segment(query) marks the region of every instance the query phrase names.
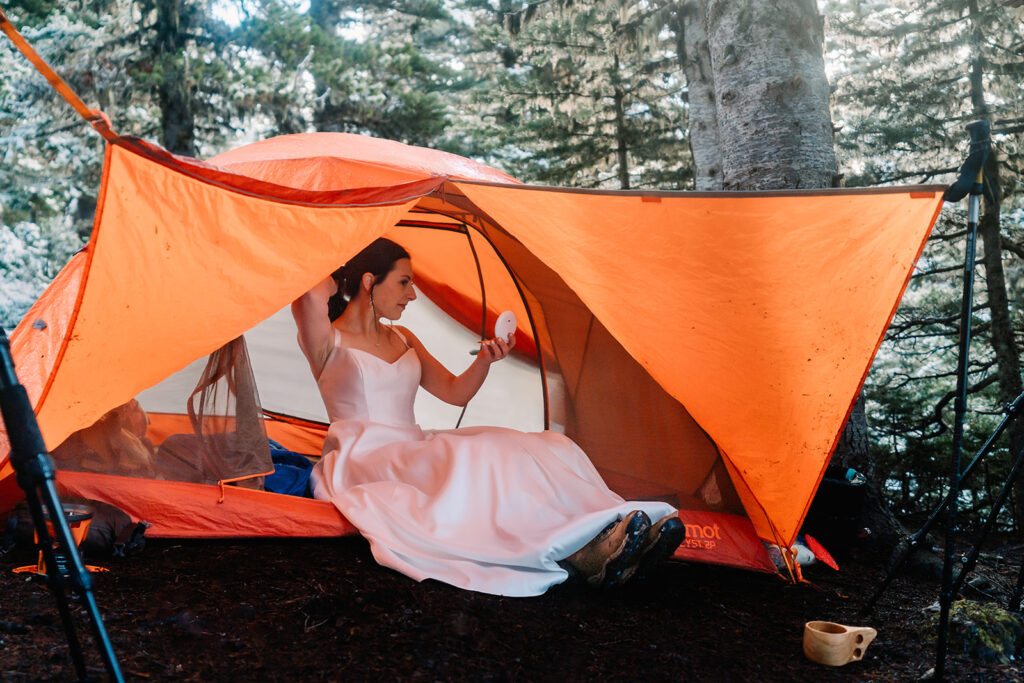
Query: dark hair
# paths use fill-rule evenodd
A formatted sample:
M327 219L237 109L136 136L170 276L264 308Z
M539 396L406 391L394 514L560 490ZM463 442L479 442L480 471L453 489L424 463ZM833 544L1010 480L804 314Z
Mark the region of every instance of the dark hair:
M386 238L378 238L352 258L340 268L333 272L332 276L338 284L338 291L328 300L328 315L332 322L341 316L348 303L359 291L360 279L364 273L371 273L374 277L374 286L385 278L391 271L398 260L411 258L409 254L402 246Z

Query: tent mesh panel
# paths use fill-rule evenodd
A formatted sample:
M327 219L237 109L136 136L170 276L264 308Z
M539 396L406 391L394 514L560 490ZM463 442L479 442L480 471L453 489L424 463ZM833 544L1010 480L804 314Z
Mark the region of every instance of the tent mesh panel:
M273 470L261 407L244 338L240 336L211 354L194 388L183 402L192 432L169 435L157 446L147 437L148 417L135 399L110 411L89 427L73 434L52 453L58 467L64 469L199 483L238 480L237 485L252 488L262 488L262 475Z

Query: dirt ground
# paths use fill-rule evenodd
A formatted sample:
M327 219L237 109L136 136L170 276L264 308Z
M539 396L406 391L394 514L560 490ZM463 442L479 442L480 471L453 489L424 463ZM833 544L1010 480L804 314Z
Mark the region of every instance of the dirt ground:
M807 568L808 583L793 585L773 576L708 566L670 562L648 580L610 593L564 584L537 598L503 598L458 590L432 581L420 584L374 563L364 539L190 542L151 540L140 556L103 562L111 571L95 575L95 594L127 679L192 681L437 680L546 680L905 681L919 679L934 666L935 648L914 625L939 593L937 581L917 575L900 577L882 599L873 617L861 618L855 614L881 578L880 558L863 549L842 561L840 573L820 565ZM43 586L9 570L34 561L34 553L26 548L0 557L0 681L74 680L74 672L52 595ZM875 626L879 634L862 661L832 670L806 660L801 647L803 624L810 619ZM946 665L949 681L1022 681L1020 662L1000 667L953 654ZM104 672L80 606L76 603L81 638L89 653L90 668L102 681ZM1004 572L1016 578L1019 544Z

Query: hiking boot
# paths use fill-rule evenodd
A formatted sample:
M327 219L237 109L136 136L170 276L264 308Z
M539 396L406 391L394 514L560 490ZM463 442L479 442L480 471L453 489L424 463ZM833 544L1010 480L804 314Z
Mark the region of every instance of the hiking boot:
M637 574L640 578L650 575L658 565L670 557L681 544L685 537L685 526L678 516L673 514L665 517L651 527L641 551Z
M611 575L620 576L627 566L635 563L650 525L650 520L644 512L637 510L629 513L624 519L611 523L581 549L559 563L575 575L594 586L605 585L611 568Z
M611 588L623 585L633 577L638 570L643 548L645 547L651 526L650 518L643 511L635 511L627 518L626 529L626 541L621 552L607 563L603 577L599 585L603 588Z

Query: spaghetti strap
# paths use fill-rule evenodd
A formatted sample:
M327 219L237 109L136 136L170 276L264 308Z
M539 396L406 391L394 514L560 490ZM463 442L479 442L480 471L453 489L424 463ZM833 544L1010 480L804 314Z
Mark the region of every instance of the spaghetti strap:
M389 329L400 339L407 349L410 348L410 344L405 337L396 327L389 325Z

